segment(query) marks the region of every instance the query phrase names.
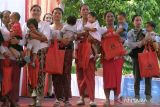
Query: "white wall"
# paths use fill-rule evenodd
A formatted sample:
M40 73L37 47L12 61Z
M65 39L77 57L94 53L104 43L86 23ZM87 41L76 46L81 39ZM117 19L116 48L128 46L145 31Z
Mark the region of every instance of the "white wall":
M23 24L25 20L25 0L0 0L0 11L2 12L4 10L10 10L12 12L19 12L21 16L21 18L20 23Z

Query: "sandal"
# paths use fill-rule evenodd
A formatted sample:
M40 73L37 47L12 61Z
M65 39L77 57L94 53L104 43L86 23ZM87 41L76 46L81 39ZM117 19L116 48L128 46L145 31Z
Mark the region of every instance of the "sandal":
M64 103L64 107L72 107L72 105L69 101L65 101Z
M80 105L85 105L85 103L84 99L81 99L77 101L77 105L82 106Z
M91 101L89 105L91 106L89 107L97 107L97 106L96 102L92 101Z
M36 97L32 97L32 103L31 103L27 106L35 106L36 104Z
M10 106L11 107L19 107L21 106L17 103L12 104L12 102Z
M56 101L53 106L54 107L61 107L60 102L58 101Z
M2 103L1 107L10 107L10 104L6 102Z
M114 105L121 105L122 103L119 99L115 99L114 101Z
M8 97L4 97L3 101L4 99L4 101L1 106L2 107L10 107L10 100L9 102Z
M103 107L109 107L110 105L110 101L108 100L107 99L103 105Z

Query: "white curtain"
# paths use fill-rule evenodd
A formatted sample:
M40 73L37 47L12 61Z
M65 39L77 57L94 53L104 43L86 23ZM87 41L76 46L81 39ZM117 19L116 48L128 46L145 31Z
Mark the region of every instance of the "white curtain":
M0 0L0 10L1 12L5 10L10 10L12 12L19 12L21 16L20 23L23 24L25 20L25 0Z

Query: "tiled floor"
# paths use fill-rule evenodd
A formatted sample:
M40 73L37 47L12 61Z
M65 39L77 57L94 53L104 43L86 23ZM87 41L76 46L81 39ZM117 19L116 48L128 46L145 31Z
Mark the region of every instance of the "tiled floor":
M111 102L111 106L110 107L160 107L160 103L159 105L157 104L152 104L148 105L144 104L138 104L128 103L124 103L120 105L114 106L113 103L114 102ZM21 107L28 107L28 105L31 101L31 99L29 98L20 97L20 102L19 103ZM42 106L43 107L53 107L54 101L54 99L44 99ZM100 99L96 99L97 105L97 107L103 107L103 104L105 100ZM77 97L73 97L71 100L71 102L73 106L74 107L78 107L76 105L76 101L79 99ZM90 100L86 99L85 98L86 104L85 106L79 106L82 107L89 107L89 101ZM63 103L61 103L62 107L63 107Z

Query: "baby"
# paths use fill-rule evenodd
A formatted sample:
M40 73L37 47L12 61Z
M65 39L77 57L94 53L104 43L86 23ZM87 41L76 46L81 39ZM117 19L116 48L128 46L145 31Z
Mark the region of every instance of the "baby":
M67 19L67 24L64 25L61 31L61 37L65 39L69 39L71 41L75 40L76 38L77 29L76 24L77 18L74 16L69 16ZM78 44L76 40L75 42L74 49L76 49L77 49L77 44ZM73 55L74 59L76 55L75 54L75 50L74 50Z
M152 46L153 46L154 50L158 51L159 45L158 47L158 43L153 40L152 42L150 39L151 38L156 38L157 35L154 31L154 30L156 26L154 22L150 21L146 23L146 30L145 39L147 42L148 43Z
M121 37L124 43L125 39L126 40L128 28L128 23L126 21L126 14L124 12L120 12L117 17L118 21L118 23L116 27L117 28L116 32L119 34L120 34Z
M97 19L96 13L92 12L89 13L87 19L88 17L88 21L86 25L85 26L85 30L90 32L88 33L95 39L99 41L101 41L101 33L100 35L99 30L100 26L99 23Z
M100 27L99 23L97 19L96 13L95 12L91 12L89 13L87 19L88 17L88 21L87 24L86 24L84 29L86 30L84 31L88 31L91 36L92 38L93 36L93 39L99 42L101 41L101 35L99 31ZM98 56L98 51L95 43L92 42L92 45L91 45L95 55L95 57L94 55L95 59L97 59L99 55Z
M34 39L33 40L30 36L31 34L34 35L34 34L37 35L41 35L41 34L38 30L38 23L36 19L33 18L29 19L27 21L27 27L29 28L29 32L26 38L27 38L27 46L26 57L25 55L24 60L28 63L30 63L31 61L31 51L33 56L32 55L32 65L31 63L32 67L34 67L35 69L36 65L35 63L37 56L37 54L39 50L41 44L40 40Z
M13 12L10 16L10 24L9 22L10 28L10 32L11 38L15 38L19 40L22 39L22 31L21 26L19 22L20 18L20 14L17 12ZM11 52L16 58L16 59L20 59L20 57L23 57L23 47L17 44L12 45L14 44L9 44L9 49Z
M69 40L69 38L73 40L75 38L77 30L76 27L76 22L77 18L74 16L69 16L67 19L67 24L64 25L61 31L61 34L62 38L68 38Z

